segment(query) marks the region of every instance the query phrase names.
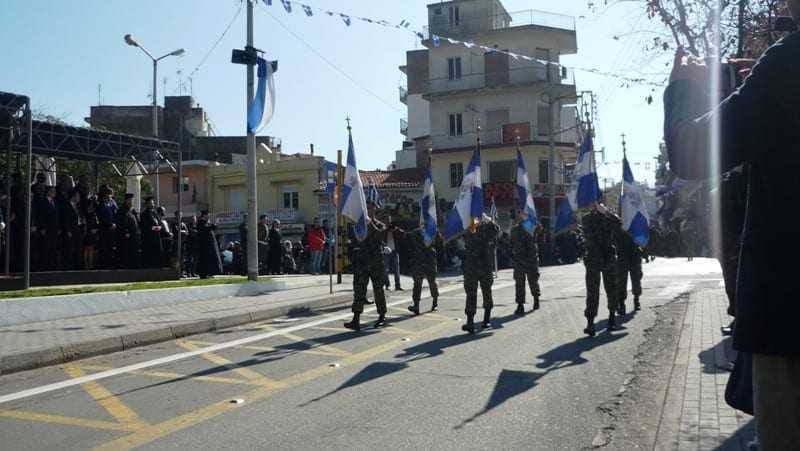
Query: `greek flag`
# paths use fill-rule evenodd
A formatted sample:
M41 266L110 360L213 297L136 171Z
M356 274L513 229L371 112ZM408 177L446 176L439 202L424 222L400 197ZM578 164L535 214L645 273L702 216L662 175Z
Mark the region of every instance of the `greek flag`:
M273 72L273 63L260 57L257 60L257 75L258 79L257 90L255 97L250 103L248 110L247 131L249 133L256 134L268 124L273 116L275 104L275 90Z
M575 170L575 177L577 181L577 192L576 196L577 202L577 208L587 208L593 203L601 200L601 194L598 179L594 162L594 155L591 131L587 131L583 142L581 146L579 155Z
M445 225L444 235L447 240L454 238L464 232L477 221L481 221L483 214L483 194L481 178L480 157L480 149L476 148L469 164L468 169L463 178L459 193L452 209L448 214Z
M359 241L363 241L366 237L368 232L367 224L369 220L368 215L362 182L357 167L352 135L350 133L347 160L347 165L345 171L345 179L342 188L341 215L355 223L355 233L356 237Z
M287 0L281 0L282 3L288 14L292 12L292 8L291 1Z
M422 231L424 242L426 246L430 247L434 240L437 233L437 216L434 186L430 170L428 170L426 175L420 206L421 210L420 215L420 224Z
M374 183L374 181L370 181L367 190L366 194L366 198L367 202L371 202L378 208L383 208L383 205L380 199L380 196L377 187Z
M623 227L632 237L635 243L641 246L646 246L649 238L649 217L644 203L642 199L640 187L636 184L627 158L623 158L623 183L622 187L623 191L621 198L621 210L623 222Z
M529 233L533 235L538 219L529 185L529 179L528 175L521 152L517 149L517 177L516 181L519 207L519 213L523 219L521 223L524 229Z
M560 204L555 229L555 234L557 235L568 230L568 228L576 223L576 219L577 203L576 198L577 192L576 187L573 183L573 185L565 197Z

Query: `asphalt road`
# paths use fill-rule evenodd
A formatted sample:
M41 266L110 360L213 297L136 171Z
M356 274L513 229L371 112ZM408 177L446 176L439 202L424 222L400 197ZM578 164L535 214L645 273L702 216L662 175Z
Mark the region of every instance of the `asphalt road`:
M514 292L510 272L504 271L495 283L495 327L469 337L462 332L464 295L459 286L441 295L439 312L413 317L406 311L402 296L393 296L390 327L353 333L341 327L346 310L319 312L313 316L287 317L68 364L0 377L0 397L60 382L229 342L216 352L146 367L101 379L0 403L0 448L7 450L86 449L316 449L581 449L591 447L605 419L597 407L615 397L631 369L636 351L645 339L644 330L654 324L654 308L692 289L695 281L720 279L718 266L711 260L658 260L645 266L643 311L625 317L623 326L612 332L603 331L591 339L582 335L584 298L582 265L542 268L542 309L519 318L514 316ZM430 299L423 299L423 308L430 308Z

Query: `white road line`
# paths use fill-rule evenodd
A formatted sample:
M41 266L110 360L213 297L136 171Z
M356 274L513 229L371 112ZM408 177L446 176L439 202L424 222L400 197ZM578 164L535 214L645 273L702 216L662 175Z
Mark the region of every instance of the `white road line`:
M349 318L351 313L343 313L338 315L324 317L317 320L251 336L211 346L194 351L184 352L152 360L114 369L29 389L6 395L0 396L0 404L32 397L59 390L144 369L162 365L230 348L263 340L277 336L298 331ZM387 307L394 306L410 302L410 296L399 300L387 303ZM452 286L440 289L440 293L463 289L460 283ZM493 289L498 290L514 286L514 282L496 285ZM366 312L376 311L375 306L364 310Z

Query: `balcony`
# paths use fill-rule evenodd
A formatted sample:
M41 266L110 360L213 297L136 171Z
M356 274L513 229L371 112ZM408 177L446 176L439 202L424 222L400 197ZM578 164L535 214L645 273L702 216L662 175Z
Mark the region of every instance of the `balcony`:
M398 87L399 91L399 98L402 103L407 104L408 92L408 91L405 87L401 86Z
M443 9L442 14L429 13L429 27L425 28L429 39L431 34L454 38L462 38L480 33L511 29L519 27L534 26L545 27L574 33L576 29L575 17L536 10L524 10L515 12L495 14L493 10L485 9L471 12L472 17L461 17L457 23L451 23L449 16Z
M429 100L433 97L456 94L471 90L496 89L531 86L539 84L553 84L574 85L574 72L570 69L553 64L532 63L532 65L525 66L497 72L466 74L457 79L441 78L430 79L426 81L424 99Z
M400 121L400 133L405 136L408 137L408 129L409 125L407 119L401 118Z

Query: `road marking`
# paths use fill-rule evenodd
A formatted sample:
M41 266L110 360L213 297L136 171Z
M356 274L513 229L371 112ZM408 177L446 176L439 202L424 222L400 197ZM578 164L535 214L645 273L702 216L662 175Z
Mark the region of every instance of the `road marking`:
M241 395L237 395L238 398L246 399L248 403L240 405L233 404L228 400L222 401L183 415L146 428L94 448L98 451L123 451L140 447L156 440L162 438L242 407L251 405L255 402L262 400L281 390L277 388L267 387L261 387ZM360 363L395 348L408 344L399 340L393 340L388 342L344 358L338 362L340 367L336 368L326 364L279 381L287 389L339 371L341 367L353 365ZM416 333L415 337L419 338L436 333L446 328L456 326L451 322L443 322Z
M140 419L137 413L131 409L107 389L94 380L81 385L82 388L104 409L121 424L129 425L133 428L140 429L148 424ZM68 364L63 369L71 378L79 378L87 374L79 367L73 364Z
M302 343L307 345L311 348L307 350L299 350L299 352L315 351L319 351L340 357L343 356L351 355L352 353L327 344L322 343L312 338L305 338L288 332L284 332L280 329L276 329L270 326L266 326L267 328L280 331L282 336L297 343Z
M275 388L281 386L278 382L248 368L244 367L237 363L235 363L230 360L212 353L203 353L201 357L216 365L228 367L234 372L245 379L263 386ZM189 351L195 351L203 348L183 340L176 340L177 345Z
M134 432L142 429L139 425L124 424L107 421L103 421L80 418L46 414L21 411L4 410L0 410L0 417L39 422L104 430Z
M342 354L339 354L316 349L294 350L280 349L276 347L266 346L244 345L236 348L237 349L253 351L266 353L273 352L280 352L285 353L294 352L324 356L338 356ZM185 341L196 345L207 346L213 345L218 343L194 340L185 340Z
M240 385L259 385L252 382L235 378L220 377L214 376L192 376L185 374L171 372L157 371L133 371L129 374L166 379L181 379L190 378L195 381ZM79 366L85 370L95 371L98 372L113 369L113 367L94 365L81 365Z
M294 332L349 318L351 313L343 313L322 318L282 329L278 331L272 331L223 343L194 351L179 353L131 365L60 382L54 383L0 396L0 404L6 403L39 395L83 384L88 382L100 380L135 371L162 365L234 347L261 341L288 332ZM387 304L387 306L393 306L411 302L410 296ZM441 293L462 289L461 285L451 285L440 290ZM514 286L513 282L498 285L493 288L498 290ZM369 307L366 312L375 311L375 307Z

